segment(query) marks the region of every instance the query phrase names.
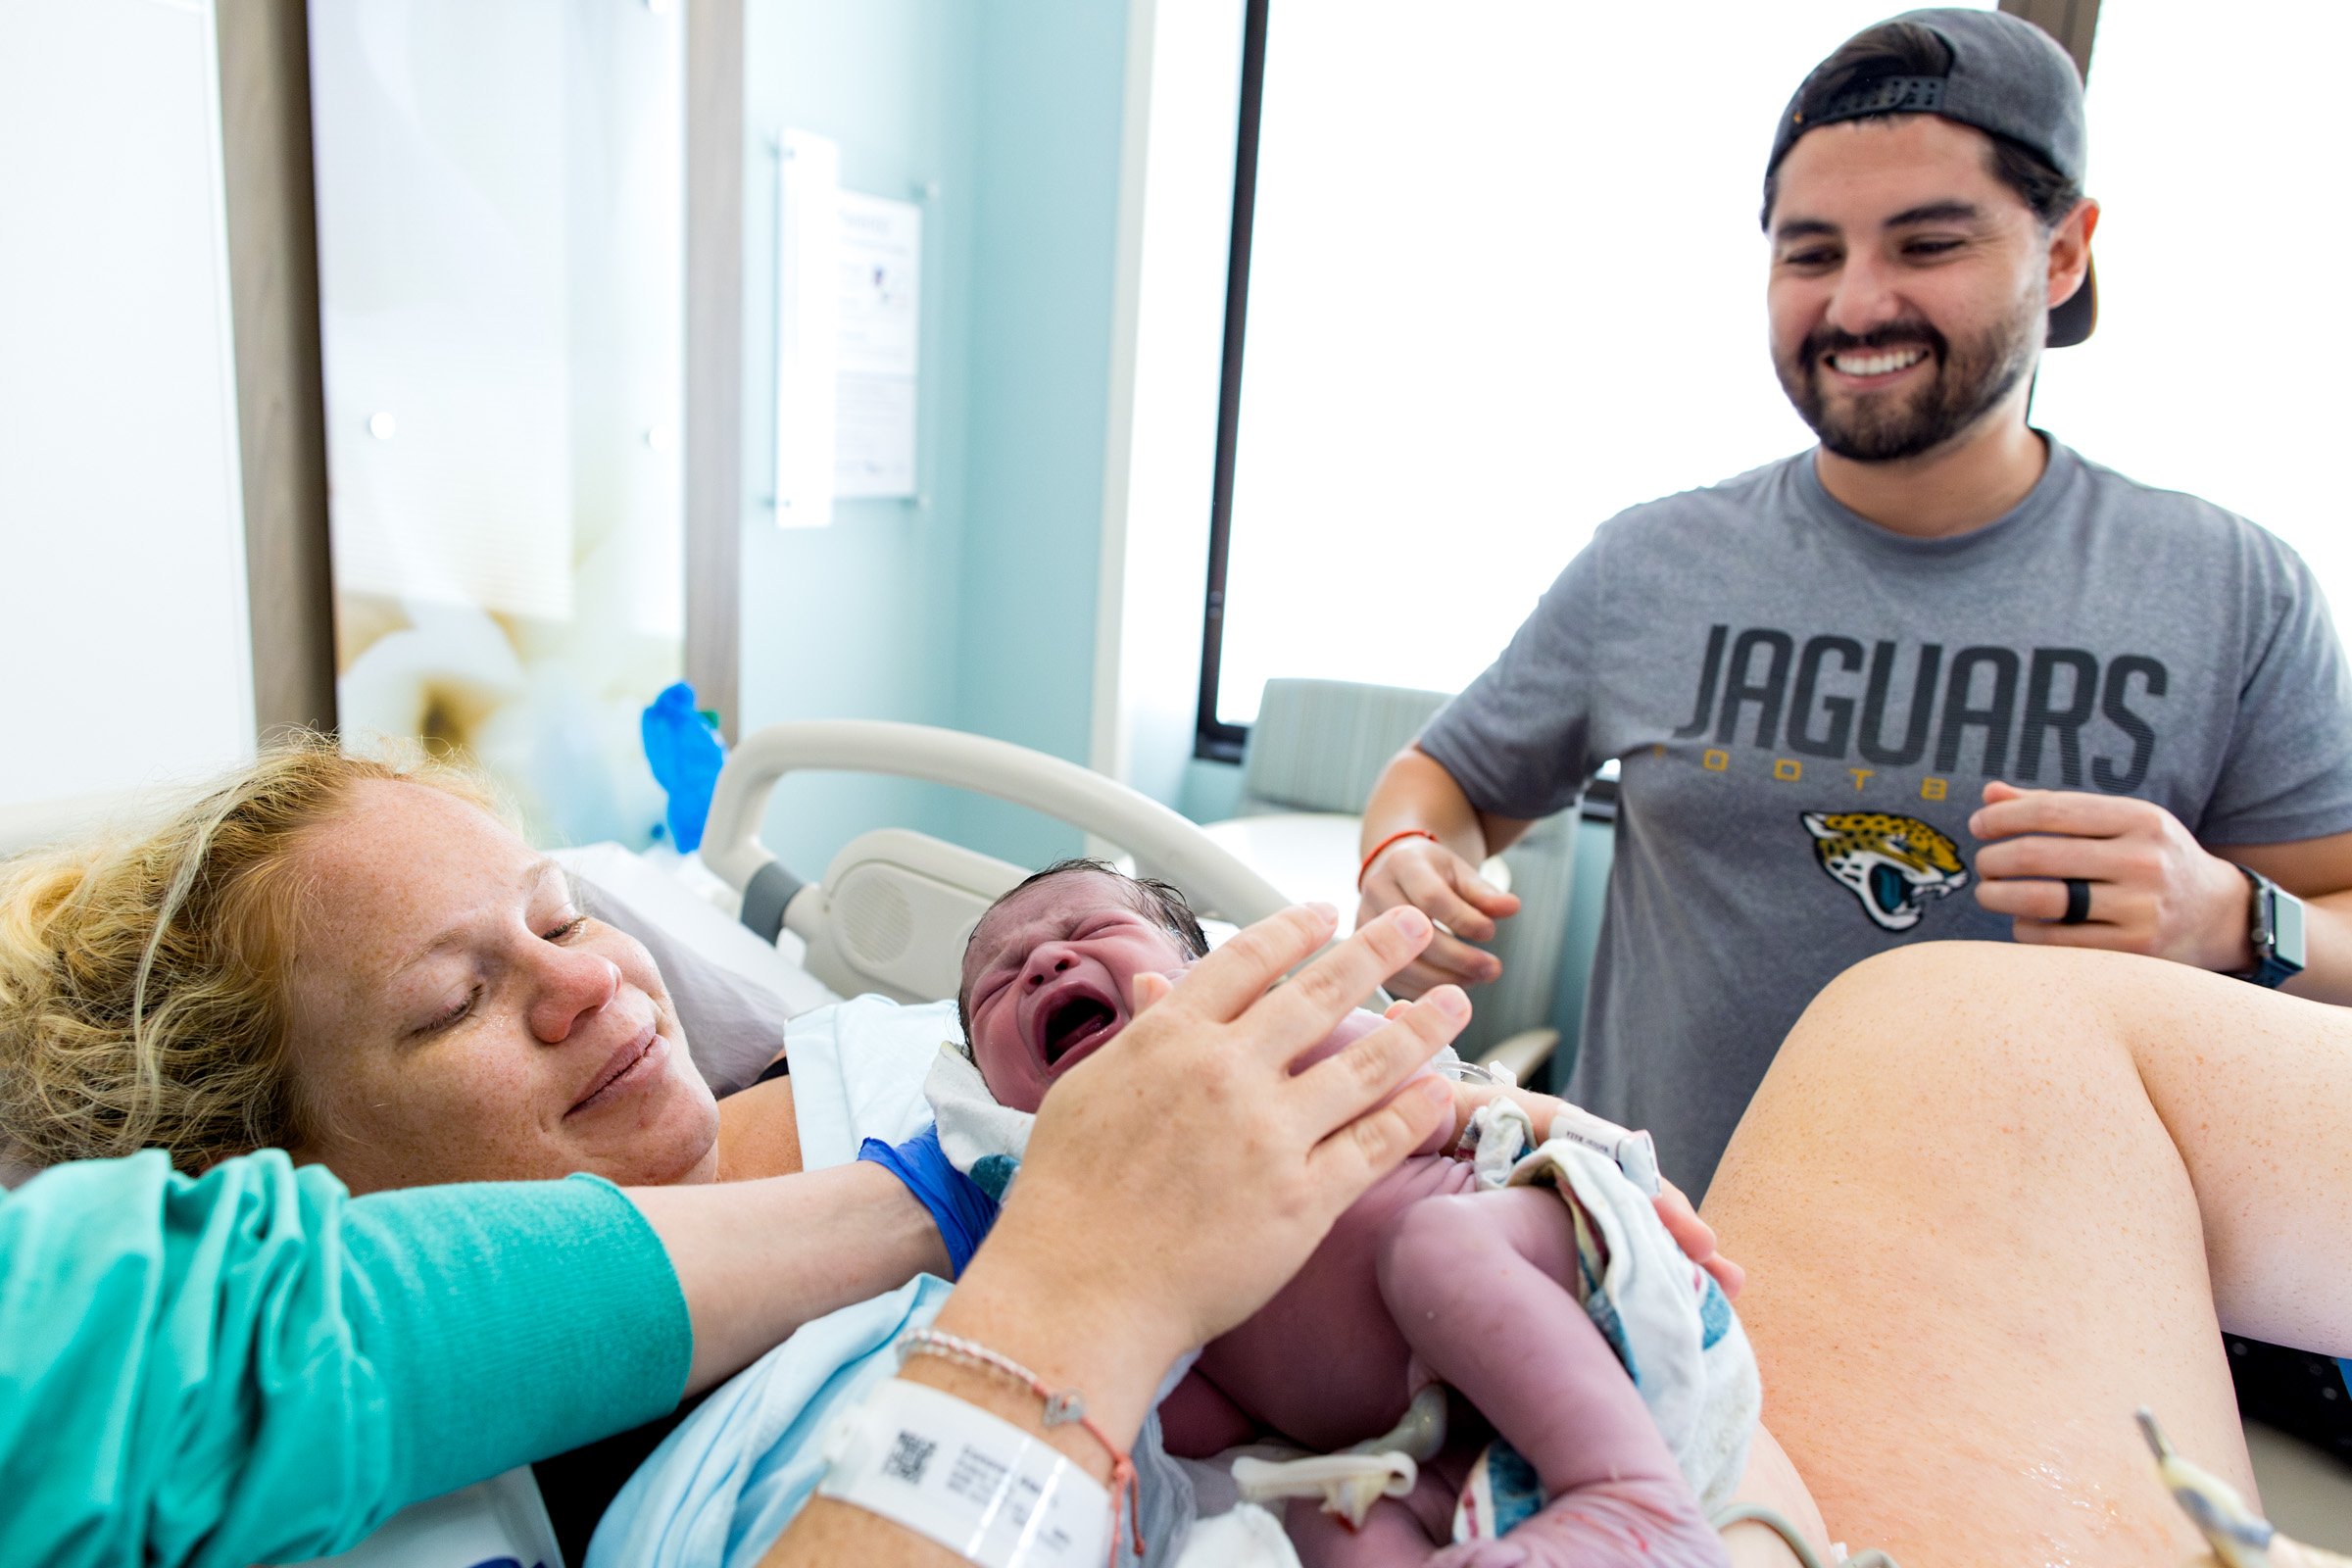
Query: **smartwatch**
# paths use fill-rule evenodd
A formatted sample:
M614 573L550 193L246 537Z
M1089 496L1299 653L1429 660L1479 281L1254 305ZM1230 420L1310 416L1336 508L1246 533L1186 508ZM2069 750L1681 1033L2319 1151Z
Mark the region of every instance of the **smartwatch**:
M2239 868L2252 885L2252 912L2251 941L2256 959L2253 969L2235 972L2235 977L2273 989L2304 970L2307 960L2305 941L2305 907L2302 900L2280 888L2268 877L2242 864Z

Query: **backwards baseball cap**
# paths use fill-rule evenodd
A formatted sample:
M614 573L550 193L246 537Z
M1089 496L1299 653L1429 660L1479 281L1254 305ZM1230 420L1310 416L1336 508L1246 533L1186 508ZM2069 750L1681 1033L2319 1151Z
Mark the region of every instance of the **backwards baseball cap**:
M1910 112L1932 114L2018 142L2080 189L2086 168L2086 132L2082 82L2072 60L2050 35L2030 22L1997 11L1939 8L1911 11L1888 21L1918 24L1933 32L1950 51L1950 65L1942 74L1870 77L1822 104L1806 104L1827 60L1807 75L1779 122L1767 171L1768 178L1802 135L1829 122ZM2087 271L2082 287L2050 312L2046 343L2053 347L2076 345L2090 336L2096 318L2095 280Z

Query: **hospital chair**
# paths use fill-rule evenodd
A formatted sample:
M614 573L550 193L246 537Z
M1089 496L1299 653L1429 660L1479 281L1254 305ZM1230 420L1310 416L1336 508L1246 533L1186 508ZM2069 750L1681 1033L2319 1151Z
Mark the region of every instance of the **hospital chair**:
M1318 679L1269 679L1244 751L1240 815L1333 813L1358 819L1384 766L1448 700L1443 693ZM1486 947L1504 962L1502 979L1474 993L1475 1017L1456 1044L1464 1057L1506 1064L1523 1083L1535 1079L1557 1048L1559 1036L1552 1023L1566 941L1574 865L1575 814L1572 809L1542 820L1500 856L1522 908ZM1332 871L1344 884L1354 878L1353 835L1345 835L1349 858ZM1344 918L1352 919L1352 905L1344 905Z

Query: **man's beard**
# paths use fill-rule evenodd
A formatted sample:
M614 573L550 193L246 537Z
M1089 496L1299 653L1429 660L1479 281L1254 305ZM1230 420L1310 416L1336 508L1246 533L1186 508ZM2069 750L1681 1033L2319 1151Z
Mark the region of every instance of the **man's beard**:
M1951 441L2009 394L2030 369L2043 318L2030 296L2010 318L1957 347L1925 320L1906 318L1857 337L1824 325L1808 336L1791 360L1776 357L1776 371L1786 394L1828 451L1852 461L1883 464L1920 456ZM1822 366L1830 354L1905 348L1924 348L1934 364L1934 376L1924 388L1903 394L1884 393L1845 397L1833 409L1821 385Z

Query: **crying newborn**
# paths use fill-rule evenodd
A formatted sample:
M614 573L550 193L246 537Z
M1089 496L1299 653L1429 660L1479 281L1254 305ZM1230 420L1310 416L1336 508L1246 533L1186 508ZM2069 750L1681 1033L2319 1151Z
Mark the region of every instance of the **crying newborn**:
M1284 1524L1306 1564L1714 1564L1726 1559L1686 1470L1717 1494L1736 1482L1756 1407L1752 1360L1720 1294L1674 1247L1644 1200L1591 1201L1592 1171L1568 1175L1479 1193L1470 1165L1440 1152L1445 1131L1349 1207L1296 1278L1253 1317L1210 1345L1159 1411L1169 1450L1197 1458L1268 1438L1321 1453L1415 1431L1430 1444L1413 1485L1348 1519L1304 1499L1290 1503ZM1080 860L1047 868L990 907L967 942L958 1003L973 1062L998 1104L1034 1113L1054 1080L1108 1043L1131 1019L1135 978L1148 972L1175 977L1207 951L1201 928L1177 890ZM1642 1301L1687 1325L1689 1347L1638 1346L1653 1383L1667 1361L1684 1368L1683 1405L1707 1414L1670 1444L1628 1371L1627 1311L1614 1295L1638 1257L1645 1264ZM1383 1022L1358 1011L1293 1065L1301 1071ZM1429 1406L1433 1390L1448 1415L1435 1436L1404 1418Z

